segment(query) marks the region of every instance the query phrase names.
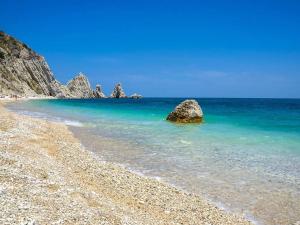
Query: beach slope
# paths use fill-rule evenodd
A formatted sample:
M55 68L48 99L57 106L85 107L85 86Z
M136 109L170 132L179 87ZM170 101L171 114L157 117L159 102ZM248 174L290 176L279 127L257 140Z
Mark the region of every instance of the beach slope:
M137 175L117 165L101 161L83 147L64 124L50 122L13 113L6 110L0 101L0 215L0 224L132 224L140 225L145 224L185 224L251 224L242 218L225 212L210 204L199 196L185 193L168 185L152 179Z

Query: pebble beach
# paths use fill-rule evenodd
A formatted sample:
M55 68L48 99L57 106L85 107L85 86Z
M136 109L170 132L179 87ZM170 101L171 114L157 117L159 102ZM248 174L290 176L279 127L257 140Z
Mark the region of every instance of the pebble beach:
M73 135L66 125L16 114L5 109L5 100L0 102L0 194L0 224L87 224L196 224L252 224L240 216L223 211L210 203L200 196L187 193L162 182L133 173L118 165L99 160L94 154L86 150L82 145Z

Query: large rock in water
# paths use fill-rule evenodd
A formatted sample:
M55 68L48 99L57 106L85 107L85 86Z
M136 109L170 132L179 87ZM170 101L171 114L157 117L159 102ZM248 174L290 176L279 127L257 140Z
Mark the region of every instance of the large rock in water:
M167 120L174 122L183 123L198 123L202 122L203 113L202 110L197 101L193 100L186 100L181 103L168 115Z
M128 97L124 94L126 93L124 92L120 83L116 84L116 85L111 95L112 98L125 98Z
M105 98L106 97L102 90L101 85L97 84L96 87L95 91L93 93L95 98Z
M90 84L87 78L84 74L80 72L80 73L71 80L68 82L67 87L69 90L73 98L92 98L94 97L93 92L90 86Z
M62 86L55 78L44 58L36 53L25 44L8 35L1 31L0 32L0 95L7 95L30 96L56 96L59 94L69 97L70 92L62 87Z

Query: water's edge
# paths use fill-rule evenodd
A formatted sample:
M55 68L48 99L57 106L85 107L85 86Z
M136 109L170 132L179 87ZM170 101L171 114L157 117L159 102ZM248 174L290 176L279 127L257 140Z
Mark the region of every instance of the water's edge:
M79 121L75 121L65 120L64 119L51 116L50 115L46 117L41 114L28 111L20 111L10 108L10 105L19 104L19 102L12 102L14 103L9 102L8 104L4 105L7 110L20 115L24 115L29 116L33 118L36 118L51 122L59 123L63 124L68 127L68 129L81 144L81 145L93 155L95 159L99 160L99 162L108 162L118 166L130 172L139 176L146 177L150 179L153 179L159 182L188 194L192 194L201 198L205 200L212 205L230 214L234 214L242 217L249 221L255 225L263 225L263 223L259 222L255 217L250 214L239 212L233 210L225 204L221 202L215 201L204 194L200 194L195 192L190 191L167 180L162 177L158 176L154 176L148 175L140 170L134 169L127 165L122 163L105 159L100 153L94 150L96 149L92 149L87 145L85 144L83 139L81 139L76 130L83 126Z
M77 132L78 128L79 127L65 124L73 134L75 138L79 140L82 145L94 155L98 158L97 159L105 162L109 162L119 166L137 175L145 177L156 180L167 185L175 188L183 192L188 194L192 194L198 196L203 199L204 199L211 204L228 213L239 215L240 215L247 220L256 225L263 225L263 223L259 222L254 216L248 213L244 213L240 211L239 212L234 210L227 206L226 207L226 203L214 200L207 195L203 194L200 195L199 193L191 191L170 181L167 179L158 175L154 176L146 173L136 168L132 168L130 165L115 161L108 160L102 157L100 152L98 151L101 149L94 149L88 146L88 144L81 138L80 137L80 133ZM101 137L105 139L107 138L103 137ZM121 143L117 143L120 144L121 146ZM101 142L103 141L98 141Z
M38 102L31 104L9 108L15 112L47 120L64 123L85 148L98 156L101 160L117 164L137 174L156 179L189 193L198 195L225 211L241 215L256 224L292 224L299 221L300 207L300 155L299 149L300 101L285 100L240 100L237 106L236 101L211 99L204 101L205 123L199 126L179 126L171 124L164 120L165 114L178 100L162 99L147 100L143 102L119 101L110 100L106 101L68 100Z

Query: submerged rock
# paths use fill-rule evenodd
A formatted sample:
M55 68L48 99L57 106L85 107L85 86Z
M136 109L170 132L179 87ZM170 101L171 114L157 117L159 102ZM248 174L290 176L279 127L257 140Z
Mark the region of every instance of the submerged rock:
M125 93L122 88L121 83L120 83L116 84L116 85L111 95L112 98L125 98L127 97Z
M134 94L130 96L130 98L137 99L143 98L141 97L143 96L136 93L134 93Z
M183 123L198 123L202 122L203 113L201 108L197 101L193 100L186 100L181 103L168 115L167 120L174 122Z
M96 87L95 91L93 93L95 98L105 98L106 97L102 90L101 85L97 84Z
M83 73L79 73L78 75L68 82L67 87L69 90L73 98L92 98L94 97L93 92L90 86L90 84L87 78Z

